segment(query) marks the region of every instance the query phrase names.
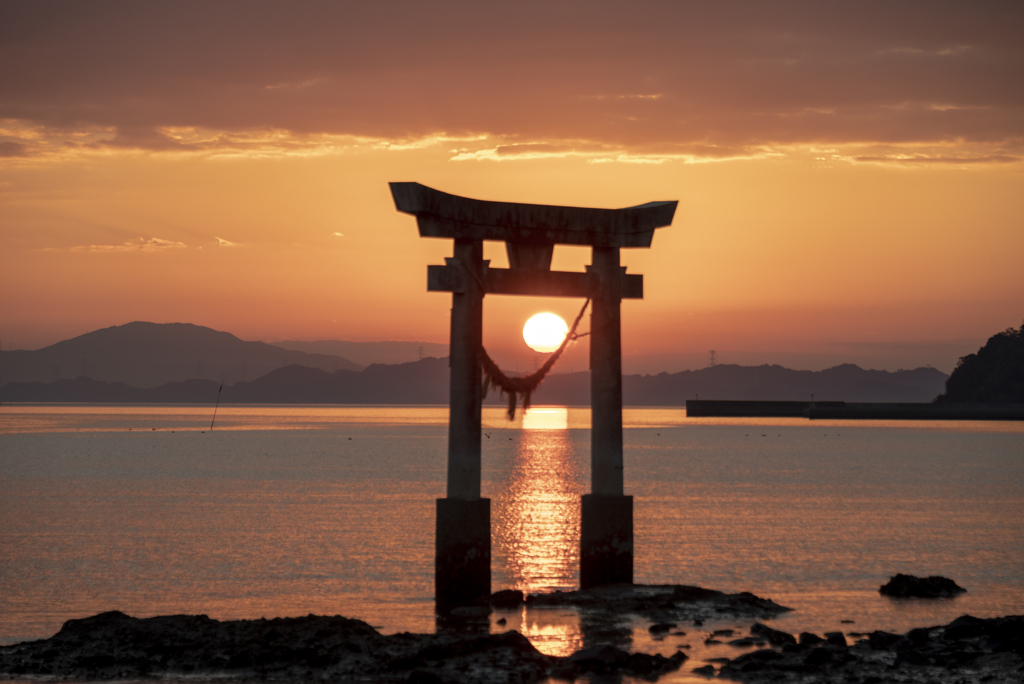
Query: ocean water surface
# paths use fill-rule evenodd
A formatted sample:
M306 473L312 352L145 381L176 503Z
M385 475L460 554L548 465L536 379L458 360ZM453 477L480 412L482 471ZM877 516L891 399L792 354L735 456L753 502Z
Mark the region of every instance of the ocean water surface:
M51 636L65 620L116 609L139 617L187 612L222 619L334 614L363 619L384 632L435 630L432 595L434 499L444 496L447 407L222 406L211 431L211 406L2 405L0 414L0 644ZM682 408L625 410L626 490L635 497L635 580L639 583L676 583L755 593L796 609L771 623L789 632L904 630L943 623L967 613L982 617L1024 613L1024 425L1014 422L809 421L802 419L687 419ZM576 588L578 581L579 499L589 488L589 409L538 406L509 424L499 408L484 408L483 493L492 500L492 589L517 588L529 592ZM518 629L544 651L564 656L592 642L572 610L525 609L492 616L491 630ZM686 681L705 657L737 655L730 646L704 646L705 633L721 627L749 628L736 620L685 628L689 635L652 641L642 620L634 620L620 646L669 655L686 643L691 658L682 672L661 681ZM969 591L953 600L893 600L878 595L877 588L895 573L950 576Z

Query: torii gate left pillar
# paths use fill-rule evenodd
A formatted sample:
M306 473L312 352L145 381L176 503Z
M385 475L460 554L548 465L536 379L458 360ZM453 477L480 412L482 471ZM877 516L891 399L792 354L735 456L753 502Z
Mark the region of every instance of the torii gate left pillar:
M443 193L416 183L390 183L397 210L415 215L421 236L454 239L454 253L444 266L428 267L428 290L451 292L450 401L447 496L437 500L435 575L435 600L438 613L447 613L457 607L485 604L490 594L490 500L481 498L481 378L482 300L485 293L590 298L593 305L591 319L592 493L583 497L581 510L580 587L633 582L632 497L624 495L620 307L622 298L643 298L643 276L626 274L618 259L620 247L650 247L655 228L671 225L677 202L658 202L617 210L549 206L480 201ZM586 273L550 271L554 244L587 245L593 247L593 260ZM505 241L511 268L492 270L482 258L483 240Z
M482 240L456 239L452 261L470 273L460 292L453 292L450 328L450 401L446 498L436 500L435 602L440 613L446 613L455 607L476 605L484 597L490 597L490 499L481 498L481 422L482 380L480 352L482 345L482 303L484 294L479 284L483 274Z

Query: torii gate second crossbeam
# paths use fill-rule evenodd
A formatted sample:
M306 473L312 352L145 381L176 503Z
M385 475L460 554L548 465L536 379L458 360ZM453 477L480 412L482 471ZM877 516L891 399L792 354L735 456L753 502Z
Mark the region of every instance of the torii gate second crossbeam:
M485 604L490 596L490 500L481 498L481 391L482 303L484 293L498 294L592 298L590 348L592 430L591 493L582 496L580 588L633 581L633 497L624 495L623 461L621 345L621 299L643 297L643 275L627 274L620 263L619 248L650 247L655 229L670 225L678 202L657 202L616 210L483 201L450 195L413 182L389 183L397 210L416 216L421 237L454 239L454 252L444 265L428 266L428 291L452 292L450 355L450 406L446 497L437 501L435 573L435 606L442 615L458 607ZM592 246L593 258L585 273L549 270L555 244ZM482 258L484 240L505 241L510 269L491 268Z

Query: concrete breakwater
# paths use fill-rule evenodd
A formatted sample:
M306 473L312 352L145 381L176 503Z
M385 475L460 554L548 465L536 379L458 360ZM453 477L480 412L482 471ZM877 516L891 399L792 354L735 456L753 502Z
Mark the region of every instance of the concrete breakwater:
M741 401L719 400L686 400L687 417L802 417L810 419L894 419L917 420L1024 420L1024 404L942 404L920 403L862 403L835 401L802 402L796 401Z

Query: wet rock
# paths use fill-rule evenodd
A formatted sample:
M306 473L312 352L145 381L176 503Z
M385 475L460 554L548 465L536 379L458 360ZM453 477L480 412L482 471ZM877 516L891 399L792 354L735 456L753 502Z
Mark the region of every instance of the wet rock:
M824 639L812 633L806 632L800 633L798 641L800 645L809 646L813 646L824 642Z
M706 665L695 669L691 672L698 675L708 677L713 677L715 674L715 669L713 665Z
M868 635L868 642L871 648L878 650L884 650L892 648L903 636L879 630L876 630Z
M985 633L985 621L969 615L965 615L958 618L951 623L943 630L942 637L947 640L957 640L974 638Z
M656 654L632 653L610 646L599 646L579 651L568 658L568 664L572 666L573 678L585 674L603 675L622 674L648 678L677 670L688 657L679 651L669 658ZM567 673L563 667L563 676Z
M750 673L764 671L767 667L767 663L781 659L784 657L781 653L768 649L751 652L740 656L723 665L720 674L727 677L726 672Z
M895 668L902 664L919 665L917 666L930 664L929 659L924 655L914 650L907 649L897 651L896 657L893 664Z
M746 592L727 594L719 591L684 585L612 585L576 591L559 591L528 596L526 602L529 607L556 606L572 606L592 612L603 612L619 616L630 614L646 618L655 623L692 621L695 626L701 626L706 619L740 618L769 619L791 609Z
M477 618L485 618L490 615L491 609L483 606L464 606L452 609L449 614L451 617L468 619Z
M909 631L906 636L913 644L920 645L926 643L930 638L930 628L916 628Z
M744 637L727 642L730 646L741 647L756 646L760 647L766 645L766 642L762 639L749 636L748 637Z
M827 642L799 647L784 645L781 650L765 650L743 655L724 665L719 673L722 678L757 684L772 682L799 682L803 684L830 684L834 682L928 684L934 682L954 682L958 684L1016 684L1024 680L1024 654L1015 650L997 651L1002 644L1011 643L1024 632L1024 616L984 619L964 616L943 627L919 628L902 635L876 631L866 639L845 647Z
M520 606L524 603L525 599L523 591L507 589L496 592L491 595L490 603L492 607L499 609L514 609Z
M677 623L654 623L648 629L649 633L653 635L663 635L676 627Z
M845 637L842 632L829 632L824 635L826 643L834 646L845 647L848 645Z
M819 667L832 664L836 662L836 660L831 651L823 648L817 648L810 651L802 662L806 665L810 665Z
M169 616L139 619L115 611L87 618L68 621L53 638L0 647L0 675L98 680L154 678L180 678L299 681L372 681L465 684L483 684L496 681L536 682L561 673L574 678L581 672L594 670L620 673L652 680L679 667L687 658L680 652L670 658L610 649L561 659L538 652L524 636L515 631L492 634L458 632L382 635L364 622L341 617L315 616L222 622L203 616ZM594 668L579 665L588 658L604 663Z
M584 666L589 663L600 664L599 667L605 667L618 664L622 664L628 660L630 654L626 651L607 645L603 645L580 650L568 657L568 661L580 667Z
M922 578L910 575L898 574L879 588L879 592L883 595L902 598L910 597L929 598L951 597L967 591L959 586L951 579L939 576L933 576Z
M791 634L778 630L773 629L760 623L754 623L750 629L750 633L763 638L773 645L780 646L787 644L796 645L797 641Z

